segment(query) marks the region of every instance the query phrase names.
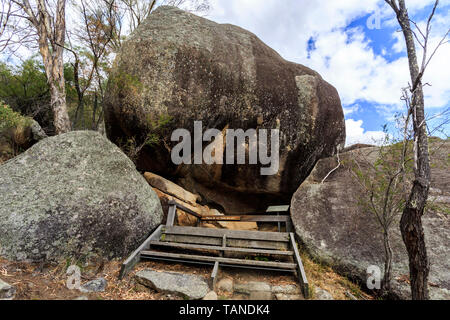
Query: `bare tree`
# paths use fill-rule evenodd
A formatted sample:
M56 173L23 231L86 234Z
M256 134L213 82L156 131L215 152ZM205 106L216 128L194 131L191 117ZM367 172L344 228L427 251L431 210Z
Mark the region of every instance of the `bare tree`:
M34 31L28 28L22 23L27 17L23 15L23 12L21 8L15 5L13 1L9 0L0 0L0 5L1 9L0 16L0 52L3 52L7 50L14 54L17 49L19 44L23 44L31 41L30 36L34 35Z
M445 35L442 40L429 57L428 55L431 24L440 0L435 1L431 14L428 18L425 31L421 30L416 23L411 20L404 0L385 0L395 13L405 39L411 80L408 90L404 91L403 100L408 104L408 117L411 117L414 133L414 182L400 222L402 236L408 252L412 296L413 300L424 300L429 299L428 283L429 265L422 222L422 218L424 214L428 199L431 180L431 172L427 128L427 123L425 115L425 106L423 76L429 63L439 47L446 41L449 31ZM416 49L416 40L423 50L423 56L421 65L419 65ZM413 24L417 29L412 29Z
M156 5L156 0L145 1L137 0L120 0L129 14L129 27L131 32L136 29L154 9Z
M68 50L73 53L74 59L72 63L74 74L74 84L78 99L78 103L75 114L74 120L74 125L78 125L81 119L81 128L85 130L84 111L84 100L87 90L93 98L92 118L91 129L96 130L103 119L103 113L101 108L104 92L104 83L107 77L107 70L110 66L111 59L109 59L110 55L120 46L120 41L123 15L119 12L116 0L102 0L98 1L88 0L79 0L74 3L74 7L80 15L80 26L68 33ZM79 47L73 47L70 34L73 34Z
M4 50L8 44L8 42L9 38L3 38L3 36L6 32L6 28L10 25L10 19L13 14L14 14L12 11L13 9L10 2L5 0L2 0L0 4L1 5L0 20L0 52Z
M380 228L383 238L385 268L382 284L382 295L389 295L391 288L392 274L393 252L391 245L391 239L392 227L403 210L408 196L407 186L409 173L412 171L411 164L412 160L408 156L411 150L411 134L409 118L403 119L402 115L398 115L397 120L398 124L402 126L401 139L397 139L390 135L386 125L384 128L385 136L379 148L372 151L368 154L364 151L356 151L350 161L350 171L363 192L361 194L358 203L362 210L371 214ZM375 154L376 158L374 162L370 158Z
M163 4L183 7L198 12L203 12L209 8L208 2L204 0L166 0L162 1L150 0L75 0L71 2L75 10L80 16L76 19L78 26L67 32L68 43L67 48L74 56L72 63L74 74L74 86L77 93L78 103L73 121L74 126L85 128L84 111L85 97L90 96L92 104L92 122L91 129L97 130L103 118L103 106L104 86L114 55L120 47L127 34L139 26L157 6ZM130 23L127 30L122 26L126 23ZM73 39L76 46L72 44Z
M63 48L65 39L66 27L65 13L66 5L66 0L55 0L56 2L49 3L49 0L9 0L9 18L4 31L1 35L4 47L32 42L37 43L39 51L42 57L44 65L51 96L51 105L54 115L54 124L57 134L65 133L71 130L70 122L67 110L64 74Z

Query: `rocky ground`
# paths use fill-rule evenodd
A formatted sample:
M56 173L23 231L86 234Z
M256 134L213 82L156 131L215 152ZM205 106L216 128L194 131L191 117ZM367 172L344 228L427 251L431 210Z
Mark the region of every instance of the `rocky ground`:
M169 200L175 200L200 215L224 215L220 210L205 204L200 195L192 193L170 181L154 174L145 173L143 178L119 149L98 134L81 132L47 139L0 167L0 179L4 190L0 197L11 206L0 207L0 240L4 253L0 265L0 299L21 299L26 300L45 299L167 300L184 299L185 294L176 290L154 290L154 284L137 279L136 273L146 270L183 273L187 276L200 276L193 281L204 288L212 270L208 267L191 267L175 264L141 263L124 281L117 281L121 261L143 241L135 239L129 242L120 257L109 263L110 255L80 255L87 264L66 261L68 239L77 239L74 233L102 240L94 243L97 248L109 250L104 244L122 244L129 235L139 233L143 240L155 226L165 222ZM343 257L354 257L351 270L363 264L359 263L367 252L365 242L373 233L363 233L369 224L356 206L352 204L355 186L346 179L347 172L342 165L324 184L320 175L330 172L337 164L331 159L321 159L309 179L299 188L291 205L291 214L297 233L306 249L302 256L313 299L325 300L374 299L342 275L365 282L365 269L358 270L362 276L358 277L342 268ZM301 299L294 276L227 269L222 271L218 280L217 292L210 294L203 289L201 296L208 295L208 299ZM430 288L435 299L442 299L448 284L448 249L446 237L448 214L438 212L425 216L425 230L430 244L429 251L432 263ZM434 180L431 194L438 203L448 204L447 141L444 148L434 148L433 159ZM143 204L155 203L154 208L143 210L135 200L121 197L109 204L124 206L132 209L113 211L82 199L105 198L102 194L98 196L92 191L104 191L110 186L107 197L126 191L134 183L132 190L141 190ZM106 287L98 292L85 292L67 289L67 267L79 264L82 273L81 284L96 288L106 283ZM207 228L276 231L263 229L256 223L222 222L202 226ZM14 257L21 261L42 261L42 235L46 236L47 242L57 248L47 254L47 264L14 262ZM407 266L394 274L395 283L408 290ZM195 225L195 219L179 210L177 224L184 226ZM78 203L80 199L89 204L91 215L82 220L85 208L75 205L64 211L62 207ZM110 228L110 220L129 221L125 228ZM61 224L49 229L47 222L66 221L69 216L73 224L65 225ZM150 229L143 232L140 221L149 219L153 224ZM330 250L334 259L330 264L323 256L324 248ZM34 216L42 218L41 231L30 217L36 209ZM395 266L402 266L408 259L398 254ZM100 230L92 230L90 220L102 222ZM339 191L343 195L330 197L325 190ZM97 160L98 155L105 155L104 149L115 156ZM37 158L42 169L28 173L35 165ZM35 239L36 247L24 247L22 243L30 244L30 239ZM103 163L102 175L98 176L97 162ZM126 215L143 216L133 223ZM52 147L54 141L65 150L59 151ZM58 193L60 184L71 192ZM57 242L50 237L61 236L68 238ZM83 162L71 155L85 154ZM375 251L370 253L378 259L383 256ZM138 213L153 212L156 218ZM46 183L39 182L40 175L45 175ZM84 177L84 185L78 185L79 177ZM115 170L120 163L125 170ZM88 148L88 152L76 152L80 146L82 151ZM346 241L341 248L339 238ZM64 216L56 216L50 209ZM49 262L65 261L56 265ZM62 174L54 170L57 165ZM117 181L130 181L120 185ZM397 235L397 248L401 243ZM120 230L118 234L109 231ZM310 259L309 252L316 260ZM89 146L89 141L97 142ZM37 210L43 207L50 210Z
M11 262L0 258L0 279L14 288L13 300L163 300L184 300L184 296L171 292L158 292L140 283L135 274L145 270L154 270L162 272L182 272L187 275L198 276L203 279L207 280L211 272L211 267L193 267L184 265L153 262L145 262L138 265L133 272L122 281L118 280L120 265L119 261L103 263L97 262L87 266L81 266L82 273L81 284L84 285L96 279L105 279L107 284L104 292L83 292L79 290L70 290L66 284L68 278L66 271L71 262L55 265L32 264ZM268 272L255 273L254 271L246 271L230 269L223 269L220 274L212 300L264 300L268 299L293 300L304 300L299 294L295 276ZM364 292L356 285L345 278L340 276L327 267L315 263L303 253L303 259L314 299L321 300L370 300L374 298ZM207 298L211 298L211 293Z
M106 190L105 185L114 185L113 192L120 192L130 187L131 183L121 187L117 185L117 181L133 177L138 186L131 187L134 191L144 189L151 199L160 199L162 212L158 216L160 221L167 213L169 200L175 200L201 215L223 215L224 213L200 203L198 196L159 176L147 172L142 178L124 156L117 158L117 149L99 135L81 132L48 139L32 148L2 167L5 172L1 177L7 182L2 185L17 183L18 179L10 180L11 172L15 172L13 176L23 178L22 184L2 193L2 197L8 197L4 202L19 201L17 189L28 187L35 194L38 184L45 194L51 193L52 197L39 195L33 198L33 202L42 199L54 199L41 205L32 205L33 208L64 202L65 207L70 201L61 199L57 191L52 192L48 190L58 190L59 185L64 184L64 188L70 187L74 190L63 194L76 196L79 201L84 196L91 196L93 192L83 192L93 179L94 190ZM200 277L193 281L204 287L212 270L208 267L189 267L185 265L154 263L142 263L123 281L118 280L121 260L116 259L109 263L107 256L97 255L85 257L82 263L65 259L65 254L45 258L46 264L38 263L15 262L0 257L0 299L37 300L83 299L98 300L166 300L182 299L186 297L177 290L154 290L146 283L137 279L136 274L145 270L183 273L182 277ZM272 299L293 300L302 299L294 276L272 273L256 273L252 271L226 269L221 271L215 293L209 293L204 289L201 295L208 294L206 299ZM303 257L313 299L371 299L357 287L328 268L314 262L305 253ZM67 268L72 265L78 265L81 270L81 285L96 292L70 290L67 286ZM248 230L257 230L261 227L254 223L223 222L204 226L210 228L218 228ZM13 227L22 228L24 237L29 238L35 230L9 219L12 206L1 211L5 216L0 225L13 223ZM17 163L17 167L35 159L40 159L39 165L45 168L36 173L36 164L31 164L26 168L33 168L34 175L27 174L25 169L6 170ZM92 160L100 154L105 155L104 148L115 155L106 159L116 159L109 164ZM180 210L178 217L178 224L186 226L192 225L191 217ZM18 207L17 212L23 212L20 216L26 219L30 216L30 201L24 201L24 205ZM45 176L52 181L43 184L38 176L44 172L51 167L51 173ZM101 208L92 211L94 219L102 219L102 212L112 212ZM120 171L125 177L116 177L117 172L116 168L119 163L124 167L134 169L129 172L125 170ZM47 146L57 140L57 145L65 149L60 152ZM56 174L55 167L56 163L66 171L64 175ZM97 162L103 163L101 179L98 178ZM76 154L86 154L84 162L76 161ZM74 184L81 176L85 177L82 187ZM90 231L98 237L108 235L107 231L96 232ZM83 152L78 150L79 146L98 149ZM66 211L72 214L85 211L77 208ZM125 250L127 253L141 242L137 242ZM36 250L29 250L26 255L31 258ZM61 227L53 229L59 234L65 229ZM77 223L79 215L74 215L72 220ZM57 265L49 261L66 261ZM48 237L54 232L45 232ZM120 239L124 239L124 234L119 234ZM27 190L18 194L29 194ZM51 148L53 152L43 152ZM136 229L145 235L141 228ZM70 167L71 174L65 169ZM88 143L93 139L97 143ZM5 227L6 232L12 227ZM42 239L38 234L35 239ZM15 232L16 237L21 233ZM17 241L19 247L21 242Z

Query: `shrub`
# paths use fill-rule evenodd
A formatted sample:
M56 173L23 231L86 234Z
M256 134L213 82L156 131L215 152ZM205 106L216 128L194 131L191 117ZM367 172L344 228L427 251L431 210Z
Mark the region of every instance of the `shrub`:
M13 111L10 107L2 102L0 102L0 163L16 156L23 151L23 148L28 144L30 127L32 122L31 118L26 117L17 112Z
M7 130L17 128L23 128L27 127L31 125L31 119L23 116L19 113L14 111L7 105L0 101L0 133L2 134L6 132Z

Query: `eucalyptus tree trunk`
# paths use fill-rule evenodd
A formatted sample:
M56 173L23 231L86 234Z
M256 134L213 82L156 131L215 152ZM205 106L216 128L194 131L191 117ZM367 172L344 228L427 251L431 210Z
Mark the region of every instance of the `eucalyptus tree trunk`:
M65 90L64 69L62 63L62 57L54 60L61 60L59 61L54 61L52 65L45 67L49 86L50 87L51 105L54 115L54 124L57 135L68 132L71 130L71 126L66 103L66 94Z
M47 2L44 0L36 0L35 6L32 6L29 0L15 0L14 3L21 7L29 21L36 30L39 47L39 51L42 56L51 96L51 105L54 115L54 124L57 135L71 130L71 126L66 104L66 99L63 58L66 27L65 12L66 4L66 0L57 0L56 7L55 16L53 17L47 7Z
M50 90L51 100L51 105L54 115L54 125L57 134L65 133L71 131L71 126L66 103L66 98L63 57L66 27L65 20L65 0L58 0L54 21L54 30L51 29L51 23L48 11L43 0L38 0L38 14L40 18L38 26L39 45L39 49L44 61L44 64ZM49 43L52 45L50 50Z

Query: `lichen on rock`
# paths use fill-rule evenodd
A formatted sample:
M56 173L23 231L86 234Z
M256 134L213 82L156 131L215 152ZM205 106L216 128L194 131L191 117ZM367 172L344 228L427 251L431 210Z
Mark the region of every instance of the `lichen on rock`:
M311 255L320 261L329 264L337 271L364 284L367 280L367 267L378 266L383 273L384 266L384 249L381 228L374 215L360 205L361 197L367 197L367 191L356 182L351 170L352 159L357 159L362 170L374 165L380 154L378 147L361 146L362 148L355 147L340 155L341 166L323 182L324 177L339 164L335 158L326 158L319 161L306 181L302 184L294 195L291 204L291 216L297 234ZM450 220L445 212L449 210L450 176L448 168L448 152L450 148L449 141L432 141L429 148L433 150L432 165L432 188L430 194L430 206L423 218L423 222L430 267L430 298L450 300L450 239L448 235ZM393 267L392 295L404 299L410 299L409 272L408 255L400 232L399 223L401 214L396 216L391 229L390 240L393 252Z
M333 155L345 143L345 124L343 111L337 91L316 72L305 66L287 61L250 32L236 26L219 24L173 7L161 6L156 9L124 43L117 57L110 77L105 99L105 118L108 137L117 144L133 137L142 140L154 131L148 123L148 117L169 116L173 119L163 134L159 145L146 146L142 149L136 162L141 171L153 172L165 177L185 178L207 186L211 190L226 193L235 200L223 201L206 197L208 201L217 203L226 209L234 202L245 207L245 203L238 199L240 195L255 195L256 202L264 206L275 199L289 199L320 158ZM193 136L193 121L203 121L204 130L215 129L221 131L225 129L277 129L281 130L280 171L272 176L261 176L260 170L263 165L173 165L169 151L175 146L170 138L173 131L180 128L189 130ZM192 192L191 183L181 185Z
M136 170L134 165L120 149L96 132L80 131L45 139L35 145L24 153L0 166L0 247L0 255L11 260L25 261L56 261L68 258L80 258L95 254L100 255L105 258L125 257L138 246L162 221L162 211L159 199L143 178Z

